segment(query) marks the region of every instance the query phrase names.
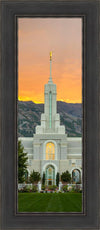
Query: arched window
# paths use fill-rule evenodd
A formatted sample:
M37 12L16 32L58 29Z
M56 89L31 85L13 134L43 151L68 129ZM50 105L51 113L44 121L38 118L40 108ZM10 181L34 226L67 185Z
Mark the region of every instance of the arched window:
M74 169L72 172L72 178L73 182L78 183L80 183L81 179L81 173L78 169Z
M46 144L46 160L54 160L55 158L55 147L54 143L50 142Z

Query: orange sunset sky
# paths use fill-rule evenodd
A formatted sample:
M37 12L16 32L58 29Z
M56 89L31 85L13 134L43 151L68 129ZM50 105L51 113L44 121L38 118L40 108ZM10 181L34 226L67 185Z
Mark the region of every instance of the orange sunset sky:
M57 100L64 101L70 103L82 103L82 22L81 18L19 18L18 21L18 96L19 100L28 101L32 101L36 103L44 103L44 85L48 82L50 69L49 54L52 50L52 77L53 81L57 86Z

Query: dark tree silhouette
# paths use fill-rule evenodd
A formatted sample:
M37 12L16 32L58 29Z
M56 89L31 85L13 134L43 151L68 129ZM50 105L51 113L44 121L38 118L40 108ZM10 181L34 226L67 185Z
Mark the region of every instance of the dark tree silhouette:
M27 170L27 162L28 156L27 158L27 153L24 152L24 147L22 145L20 139L18 142L18 183L23 183L25 180L25 173Z

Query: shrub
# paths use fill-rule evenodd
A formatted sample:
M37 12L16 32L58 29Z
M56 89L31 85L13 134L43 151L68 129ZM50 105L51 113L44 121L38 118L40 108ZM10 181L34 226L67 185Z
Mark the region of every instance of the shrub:
M24 152L24 148L21 142L22 141L18 141L18 183L23 183L25 180L25 174L27 170L27 159L28 161L27 153Z
M29 189L26 185L24 188L23 186L22 192L29 192L30 191L30 187Z
M57 172L56 179L56 183L58 187L59 184L59 173Z
M17 191L22 193L23 191L23 189L22 188Z
M72 188L71 192L75 192L75 186L72 186Z
M49 185L48 188L48 190L52 190L53 189L52 185Z
M76 190L76 192L80 192L80 185L78 184L76 184L75 192Z
M29 178L26 178L25 181L26 184L30 184Z
M68 190L68 185L64 185L66 186L62 186L64 187L62 188L64 192L67 192Z
M46 188L46 186L44 185L42 185L42 190L45 190Z
M70 184L71 180L71 175L68 171L67 169L67 171L62 173L61 178L61 179L63 182L67 182L68 183L69 182Z
M58 186L54 185L52 186L54 191L58 188L56 187Z
M37 187L38 186L34 185L32 187L32 192L37 192Z
M45 182L45 172L43 172L42 183L44 186Z
M33 169L33 173L32 171L30 175L29 181L34 184L34 183L38 183L40 180L41 179L40 174L39 172L35 172Z
M70 191L75 192L79 192L83 190L80 190L80 185L76 184L76 186L72 186L72 190Z
M57 187L56 185L49 185L48 188L50 190L55 191Z

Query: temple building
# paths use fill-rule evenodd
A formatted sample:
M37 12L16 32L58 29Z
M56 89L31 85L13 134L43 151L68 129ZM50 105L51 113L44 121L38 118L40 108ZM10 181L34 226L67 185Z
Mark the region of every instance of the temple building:
M57 95L56 84L53 83L51 70L52 68L52 54L50 51L50 74L49 79L47 84L45 84L44 91L44 100L45 98L44 107L44 112L41 116L41 124L37 126L36 127L35 134L31 137L20 137L19 139L22 143L24 147L25 152L29 153L28 154L28 168L27 168L29 175L33 170L40 172L42 178L44 172L45 174L45 184L47 185L51 185L56 184L56 175L58 171L60 175L67 170L71 173L73 181L74 182L78 182L80 183L82 179L82 138L80 137L67 137L67 135L65 132L65 127L64 125L60 125L60 116L57 112L57 104L56 99Z

